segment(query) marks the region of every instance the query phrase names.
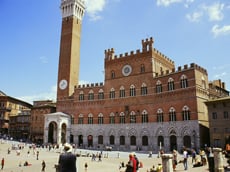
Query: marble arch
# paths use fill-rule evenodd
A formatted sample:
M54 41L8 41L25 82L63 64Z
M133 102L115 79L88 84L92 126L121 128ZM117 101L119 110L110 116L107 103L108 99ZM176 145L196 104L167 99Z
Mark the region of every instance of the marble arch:
M44 142L45 144L49 143L62 144L66 142L70 142L70 133L71 121L71 117L67 114L61 112L57 112L55 113L45 114L44 135Z

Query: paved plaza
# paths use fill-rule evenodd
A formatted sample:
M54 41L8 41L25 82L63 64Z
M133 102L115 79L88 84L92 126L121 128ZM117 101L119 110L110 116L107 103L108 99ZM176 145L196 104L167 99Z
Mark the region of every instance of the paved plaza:
M17 155L16 150L11 150L9 155L7 149L12 147L12 142L1 141L0 146L0 160L4 157L5 161L5 165L3 170L0 172L41 172L41 166L42 160L46 161L46 172L55 172L56 170L54 167L55 164L57 164L59 156L59 150L55 150L39 149L39 157L37 161L36 152L35 155L31 149L30 154L28 154L29 146L27 145L21 150L20 155ZM124 171L123 169L119 170L119 165L122 161L126 163L128 159L129 152L124 152L112 151L108 152L103 150L103 157L101 162L97 160L92 162L91 157L86 157L85 155L95 153L100 153L100 151L85 150L77 149L76 153L84 155L81 157L78 157L77 160L78 172L117 172ZM156 165L162 162L161 158L157 158L157 155L153 155L150 159L147 154L143 153L136 153L136 154L141 162L145 165L140 170L140 172L145 172L153 166L151 165ZM189 168L186 172L197 172L208 171L208 165L196 168L192 168L191 157L189 160ZM181 162L177 167L176 171L184 171L183 165ZM32 165L24 167L23 165L24 161L29 161L27 162ZM88 163L88 168L86 171L83 164ZM182 155L178 155L178 160L182 159ZM19 165L21 162L22 166L20 168ZM226 165L226 159L225 162Z

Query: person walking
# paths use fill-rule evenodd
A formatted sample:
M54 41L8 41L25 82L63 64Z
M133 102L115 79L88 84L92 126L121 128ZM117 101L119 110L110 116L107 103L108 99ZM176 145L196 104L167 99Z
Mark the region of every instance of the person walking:
M173 170L175 171L177 164L177 151L175 150L173 150Z
M2 158L1 163L1 170L3 170L5 162L4 158Z
M42 170L40 171L45 172L45 170L46 164L44 160L42 162Z
M188 170L188 153L185 147L183 151L183 155L184 161L183 159L184 170Z
M139 160L136 155L136 153L132 153L134 154L134 158L136 161L136 172L139 172L139 164L140 164Z
M58 172L77 172L76 163L76 159L77 161L76 154L75 156L72 152L72 146L70 144L66 143L65 142L64 149L64 153L60 154L58 163L59 165L59 169L60 171Z
M39 151L37 149L36 156L37 161L39 158Z

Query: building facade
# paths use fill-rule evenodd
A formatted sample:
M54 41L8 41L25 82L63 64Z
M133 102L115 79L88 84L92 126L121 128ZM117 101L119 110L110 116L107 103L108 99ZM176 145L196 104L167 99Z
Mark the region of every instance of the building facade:
M28 103L18 99L11 97L0 91L0 131L1 135L9 135L9 123L10 117L12 117L16 116L25 112L28 112L32 106L32 105ZM25 113L27 114L29 113Z
M44 132L44 126L45 114L53 113L56 112L56 103L50 100L45 100L43 101L35 101L33 102L33 106L31 109L30 127L30 140L35 143L40 144L41 144L45 141L43 140Z
M155 48L153 38L148 38L141 41L141 50L131 51L117 56L113 48L105 50L104 66L105 72L103 83L94 83L82 85L78 85L78 73L72 69L79 70L81 25L85 7L83 2L79 0L62 0L61 6L62 12L62 26L59 61L58 76L57 105L57 113L53 114L47 114L44 130L46 141L54 140L58 143L63 143L63 141L72 142L81 147L103 148L106 146L111 146L117 150L151 150L155 152L162 148L166 151L170 151L174 149L180 150L184 146L198 149L209 143L209 132L208 113L207 108L204 102L208 100L212 92L209 87L208 73L207 70L196 64L192 63L188 65L180 66L176 68L174 61L169 58ZM215 95L212 97L219 97L226 96L226 91L221 95ZM69 120L61 120L63 117L69 117ZM78 53L74 53L73 46L77 49ZM58 117L55 121L53 116Z
M14 138L16 140L25 141L29 141L30 131L30 124L31 110L29 109L25 110L24 110L18 114L14 116L10 116L9 119L9 127L8 132L10 137Z
M226 144L230 144L230 125L229 127L230 121L230 98L228 95L228 97L211 100L205 102L208 108L209 120L210 126L209 124L210 130L210 143L212 147L219 147L225 150Z

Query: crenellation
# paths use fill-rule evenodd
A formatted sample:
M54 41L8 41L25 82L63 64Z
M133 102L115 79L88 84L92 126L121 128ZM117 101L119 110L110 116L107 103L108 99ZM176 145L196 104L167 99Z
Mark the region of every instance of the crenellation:
M134 55L134 51L132 51L131 50L130 55Z
M185 66L184 64L184 69L187 69L188 67L187 63Z
M178 66L178 71L181 71L181 66Z
M140 49L137 49L136 52L136 54L139 54L140 53Z
M82 88L88 88L99 87L103 86L103 82L99 82L101 83L93 83L78 85L77 89L78 87L79 89Z

